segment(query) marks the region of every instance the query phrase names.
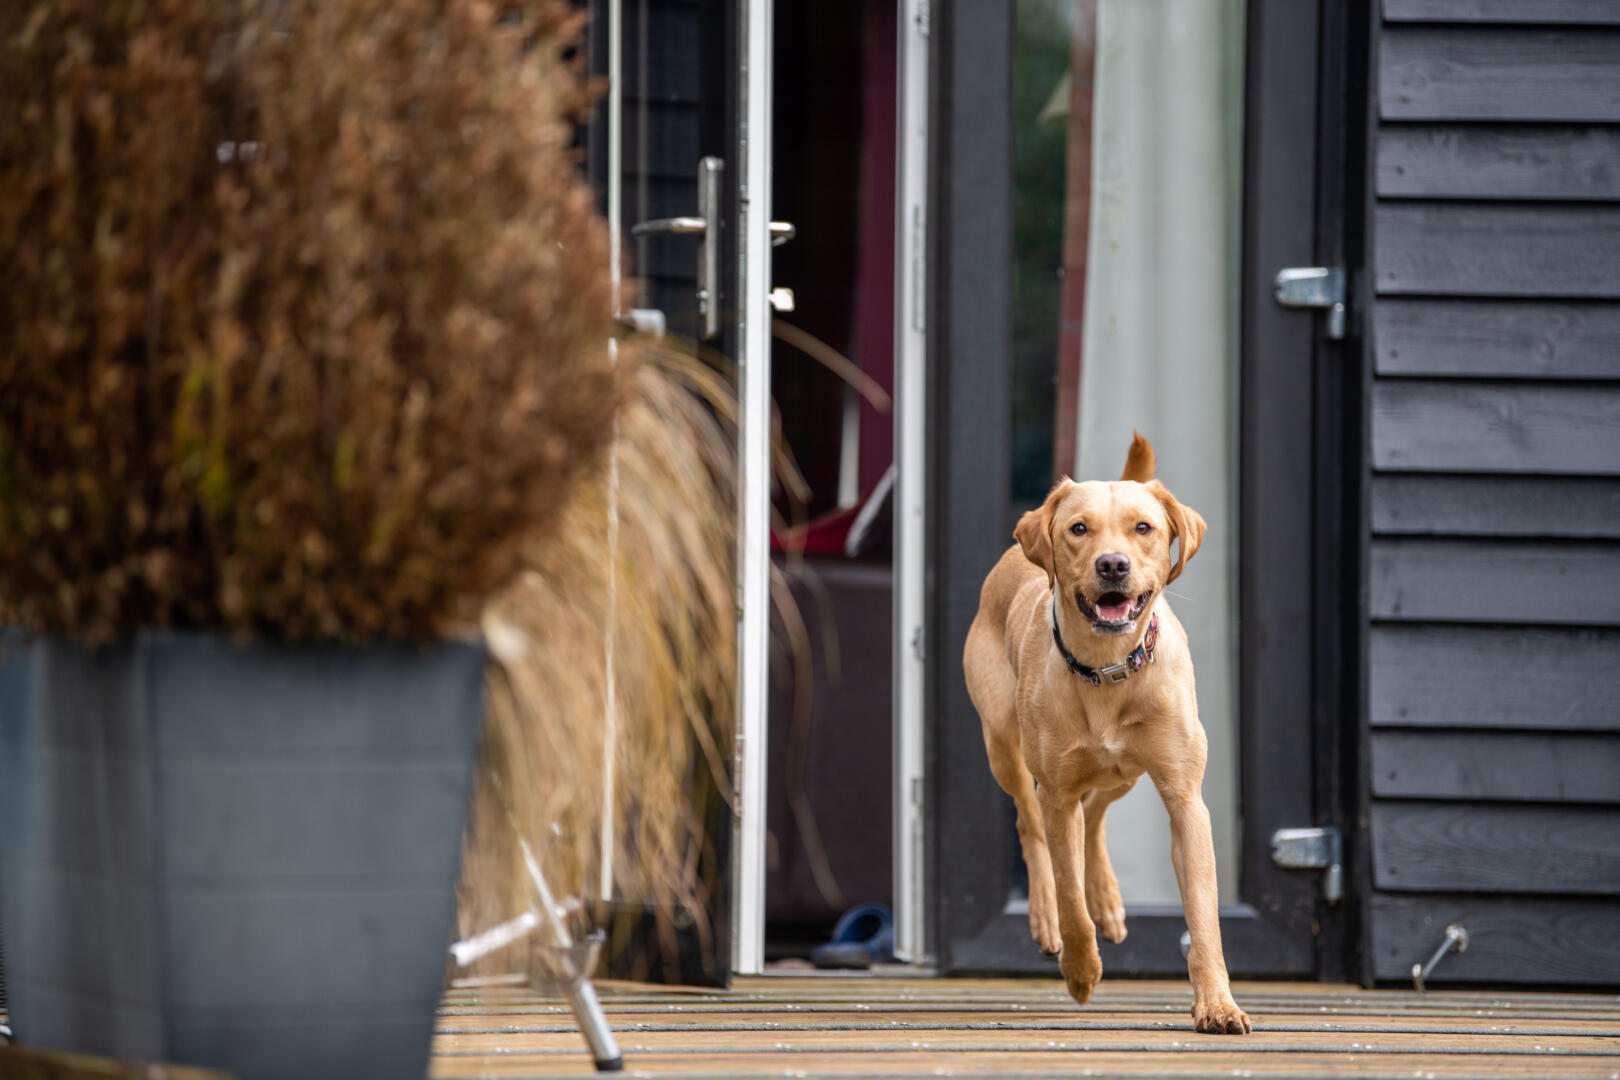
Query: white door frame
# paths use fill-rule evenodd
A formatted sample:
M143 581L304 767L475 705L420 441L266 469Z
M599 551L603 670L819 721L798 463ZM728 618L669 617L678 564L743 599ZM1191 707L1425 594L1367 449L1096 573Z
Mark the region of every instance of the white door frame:
M924 544L926 500L927 200L930 0L898 0L896 256L894 371L896 488L894 516L893 781L893 819L895 951L898 958L920 964L927 960L925 827L926 551Z
M771 398L771 242L772 0L744 0L739 5L740 80L738 163L740 181L738 247L739 284L737 340L741 414L738 437L740 487L738 673L734 752L736 784L732 950L732 969L740 975L763 972L766 869L766 786L768 735L768 663L770 622Z

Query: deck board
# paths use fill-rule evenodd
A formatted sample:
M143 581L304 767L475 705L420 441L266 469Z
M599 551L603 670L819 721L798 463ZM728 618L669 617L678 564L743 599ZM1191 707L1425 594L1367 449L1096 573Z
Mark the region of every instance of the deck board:
M780 977L738 979L730 991L669 990L627 985L598 986L630 1073L652 1077L905 1077L978 1075L1031 1078L1105 1074L1132 1077L1414 1077L1620 1077L1620 997L1610 994L1376 991L1318 984L1240 983L1234 990L1255 1024L1250 1037L1201 1036L1192 1031L1188 1011L1192 993L1186 983L1105 980L1089 1007L1074 1006L1057 980ZM558 998L520 987L451 991L443 998L432 1075L439 1078L592 1076L591 1063L565 1004Z

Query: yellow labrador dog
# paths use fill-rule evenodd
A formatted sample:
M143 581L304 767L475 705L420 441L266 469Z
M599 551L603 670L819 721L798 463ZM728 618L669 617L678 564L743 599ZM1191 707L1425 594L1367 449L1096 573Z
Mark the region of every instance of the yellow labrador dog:
M1163 594L1198 549L1206 522L1155 480L1152 446L1139 435L1134 438L1121 481L1076 483L1066 478L1015 527L1016 541L987 576L963 656L967 685L981 719L992 772L1016 803L1018 832L1029 873L1030 932L1043 951L1057 955L1071 996L1085 1004L1102 974L1095 933L1117 943L1126 936L1125 913L1105 844L1104 814L1145 772L1157 788L1170 815L1173 860L1191 938L1188 963L1194 994L1192 1013L1198 1032L1240 1034L1250 1031L1249 1019L1232 998L1220 937L1215 863L1209 815L1200 792L1208 745L1198 715L1187 637Z

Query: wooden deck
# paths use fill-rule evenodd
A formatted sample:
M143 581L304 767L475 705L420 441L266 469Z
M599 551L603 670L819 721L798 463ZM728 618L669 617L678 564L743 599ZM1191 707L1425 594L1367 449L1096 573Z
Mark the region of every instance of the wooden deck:
M725 1078L778 1077L1230 1077L1507 1078L1585 1077L1620 1080L1620 997L1611 994L1367 991L1346 985L1239 983L1234 992L1255 1023L1249 1037L1201 1036L1191 1030L1187 983L1104 980L1091 1006L1075 1007L1056 980L970 980L925 978L769 976L737 980L731 991L688 991L599 984L599 991L624 1056L626 1076ZM450 991L444 999L435 1046L434 1078L596 1076L568 1008L556 998L516 987Z

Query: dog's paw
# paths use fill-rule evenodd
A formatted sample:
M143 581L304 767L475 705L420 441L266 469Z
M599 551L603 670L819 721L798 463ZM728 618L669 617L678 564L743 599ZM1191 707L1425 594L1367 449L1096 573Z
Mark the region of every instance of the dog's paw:
M1125 918L1125 909L1116 878L1106 860L1088 862L1085 894L1088 913L1104 940L1116 943L1123 941L1127 933Z
M1031 894L1029 905L1029 919L1031 935L1044 955L1051 956L1059 955L1061 948L1061 939L1055 899L1049 895L1043 896L1038 890Z
M1083 1005L1088 1002L1102 974L1101 962L1093 942L1088 942L1084 951L1065 948L1060 955L1060 966L1068 991L1077 1003ZM1071 961L1071 956L1077 957Z
M1111 899L1088 903L1089 913L1102 937L1109 942L1118 943L1126 939L1127 933L1124 907L1117 894Z
M1250 1020L1228 994L1205 1002L1195 1002L1192 1012L1196 1031L1207 1034L1248 1034L1251 1030Z

